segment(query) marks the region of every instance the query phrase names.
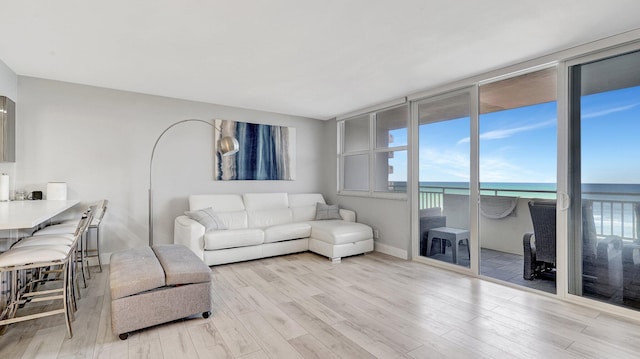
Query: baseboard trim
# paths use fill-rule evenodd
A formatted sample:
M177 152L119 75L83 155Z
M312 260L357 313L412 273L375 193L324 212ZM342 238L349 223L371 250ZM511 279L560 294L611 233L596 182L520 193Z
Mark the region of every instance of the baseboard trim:
M408 251L404 250L391 246L376 242L374 242L374 251L375 251L386 254L406 260L408 260Z

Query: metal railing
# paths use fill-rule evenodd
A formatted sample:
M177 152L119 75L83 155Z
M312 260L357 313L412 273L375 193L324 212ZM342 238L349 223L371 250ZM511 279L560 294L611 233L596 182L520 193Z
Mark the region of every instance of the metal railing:
M442 208L443 206L444 188L441 188L441 191L423 191L423 187L420 187L418 202L419 200L419 209L423 209L427 208L438 207Z
M592 200L594 217L596 228L596 234L604 236L615 235L629 240L638 239L638 219L635 213L635 206L638 205L638 200L634 201L630 200Z
M635 208L640 202L640 195L636 193L591 192L585 191L582 198L592 200L596 231L599 236L615 235L628 240L638 239L638 228L640 224L635 212ZM469 188L459 187L444 187L420 186L418 201L419 209L435 207L444 208L444 194L469 195ZM481 195L494 195L516 196L526 198L555 198L556 191L540 190L481 188Z

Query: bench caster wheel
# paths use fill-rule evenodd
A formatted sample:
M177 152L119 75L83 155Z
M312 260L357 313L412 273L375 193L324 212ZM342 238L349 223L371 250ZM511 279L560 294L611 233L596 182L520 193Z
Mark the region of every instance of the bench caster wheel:
M211 313L210 311L206 311L208 312L203 312L202 315L202 317L206 319L210 317Z
M127 333L121 333L123 334L119 334L119 336L118 336L120 340L126 340L128 338L129 334Z

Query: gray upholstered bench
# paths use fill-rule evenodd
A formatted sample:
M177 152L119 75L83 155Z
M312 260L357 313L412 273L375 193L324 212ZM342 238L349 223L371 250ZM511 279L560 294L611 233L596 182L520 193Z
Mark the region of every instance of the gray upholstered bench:
M200 312L207 319L211 309L211 269L189 249L181 245L157 245L153 247L137 248L111 254L110 266L111 315L112 332L123 340L128 338L128 332L183 318Z

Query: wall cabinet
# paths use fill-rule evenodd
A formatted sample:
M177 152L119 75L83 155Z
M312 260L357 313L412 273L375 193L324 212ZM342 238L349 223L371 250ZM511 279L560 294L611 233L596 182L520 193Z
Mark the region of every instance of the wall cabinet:
M15 162L15 102L4 96L0 96L0 162Z

